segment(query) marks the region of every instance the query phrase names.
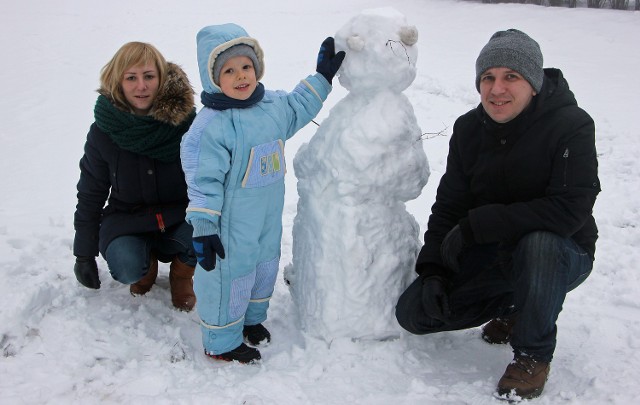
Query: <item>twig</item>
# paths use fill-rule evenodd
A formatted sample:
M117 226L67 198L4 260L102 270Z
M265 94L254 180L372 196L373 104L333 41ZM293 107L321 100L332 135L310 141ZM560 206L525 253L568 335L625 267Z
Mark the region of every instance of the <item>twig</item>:
M448 135L444 132L446 131L448 127L446 125L445 128L442 130L438 132L427 132L423 133L419 139L421 140L425 140L434 138L438 136L446 136Z

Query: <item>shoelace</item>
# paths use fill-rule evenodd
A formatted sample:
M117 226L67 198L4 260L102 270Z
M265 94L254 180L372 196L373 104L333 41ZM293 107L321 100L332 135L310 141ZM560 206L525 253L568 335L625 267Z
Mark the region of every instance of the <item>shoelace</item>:
M519 369L529 374L529 375L533 375L533 372L537 363L537 361L533 359L528 357L519 356L514 359L514 360L512 364Z

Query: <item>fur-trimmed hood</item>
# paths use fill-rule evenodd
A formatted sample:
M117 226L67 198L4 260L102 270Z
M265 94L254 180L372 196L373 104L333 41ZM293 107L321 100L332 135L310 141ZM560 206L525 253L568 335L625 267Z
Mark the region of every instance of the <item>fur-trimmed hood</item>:
M160 93L158 93L152 109L149 115L155 119L161 122L176 126L180 124L189 118L195 110L194 91L185 72L176 64L168 61L167 72L167 76L164 87ZM98 93L108 98L115 107L123 111L132 112L129 106L116 102L108 91L101 87L98 91Z
M222 93L220 87L214 82L213 69L216 59L221 53L234 46L242 44L250 46L254 51L260 66L256 70L256 80L259 81L264 74L264 54L257 40L249 36L247 32L241 27L232 23L208 26L201 29L196 35L198 61L200 76L202 82L203 90L208 93Z

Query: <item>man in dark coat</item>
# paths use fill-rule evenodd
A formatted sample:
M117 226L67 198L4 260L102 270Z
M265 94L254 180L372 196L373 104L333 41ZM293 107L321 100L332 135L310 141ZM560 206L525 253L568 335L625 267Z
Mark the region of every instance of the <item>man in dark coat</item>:
M495 33L482 50L476 62L476 85L481 97L481 105L457 119L454 126L445 172L441 179L416 267L419 276L400 297L395 314L401 326L416 335L476 327L485 324L482 337L490 343L511 343L515 358L498 383L497 394L504 399L532 398L540 395L545 385L556 344L556 321L567 293L588 278L593 265L597 230L592 211L600 186L598 177L594 122L586 112L579 108L566 80L559 69L542 69L543 57L537 42L522 32L513 29Z

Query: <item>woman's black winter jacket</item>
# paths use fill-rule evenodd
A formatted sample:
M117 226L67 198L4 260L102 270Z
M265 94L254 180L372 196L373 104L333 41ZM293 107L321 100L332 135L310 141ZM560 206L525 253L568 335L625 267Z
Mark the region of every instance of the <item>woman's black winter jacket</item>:
M179 160L169 163L127 151L119 147L95 123L90 127L85 146L84 155L80 162L81 175L77 186L78 192L78 203L74 221L76 232L74 243L74 256L96 257L99 250L103 255L109 243L118 236L164 230L185 220L185 211L188 204L187 189L183 171ZM108 197L108 205L103 208Z
M449 146L446 171L441 179L424 238L425 243L419 255L416 268L419 273L436 274L444 269L439 247L446 234L463 218L468 218L475 241L480 244L501 242L510 243L533 231L543 230L574 239L593 259L598 233L592 211L600 186L597 173L598 165L595 144L595 127L592 118L578 106L566 80L559 69L545 69L544 83L540 93L534 97L529 107L513 120L505 124L497 124L488 117L481 105L459 118L455 124Z

